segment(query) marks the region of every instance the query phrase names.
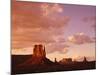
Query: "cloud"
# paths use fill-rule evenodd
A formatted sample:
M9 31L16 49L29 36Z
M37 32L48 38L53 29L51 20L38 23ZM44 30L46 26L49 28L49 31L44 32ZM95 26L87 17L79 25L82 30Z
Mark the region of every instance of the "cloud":
M85 17L81 20L83 20L83 22L89 22L94 21L92 22L96 21L96 16L87 16L89 17Z
M49 4L45 3L41 5L41 9L43 13L43 16L49 16L53 15L57 13L62 13L63 12L63 8L58 4Z
M40 31L36 31L38 32L29 32L31 33L27 32L23 32L21 33L19 32L15 34L13 34L12 39L12 47L14 48L19 47L20 48L24 47L31 46L35 43L46 43L46 44L55 42L55 41L52 36L54 36L52 34L48 32L46 34L43 30L43 33L42 30L40 34ZM47 35L50 34L49 36Z
M12 54L17 55L26 55L33 54L33 47L28 47L19 49L14 49L10 52L12 52Z
M22 2L13 2L12 5L12 48L22 48L31 46L36 43L46 43L44 44L55 43L56 41L56 39L54 37L62 36L64 31L64 28L66 28L69 22L69 18L68 16L64 16L60 15L64 11L62 6L61 6L58 4L48 4L38 3ZM64 39L57 39L60 40L59 43L62 42L64 42ZM45 17L44 14L45 14L48 13Z
M70 50L68 50L69 46L65 43L51 43L53 44L49 44L46 46L47 52L48 53L52 53L57 51L58 52L64 54L62 53L66 53Z
M91 27L95 30L96 30L96 16L87 16L89 17L85 17L81 20L84 21L82 22L89 23Z
M94 42L93 39L84 33L77 33L73 35L68 37L68 41L75 44L81 44L90 43Z
M31 28L44 28L42 29L46 28L44 29L53 28L60 28L64 26L65 23L66 25L69 21L69 17L67 16L62 16L57 13L58 12L54 12L53 11L52 16L47 17L42 15L46 12L44 12L41 10L44 9L40 7L45 4L43 4L44 3L38 4L40 3L30 3L20 2L22 3L18 2L14 2L12 6L13 6L12 13L13 17L12 15L12 22L13 26L12 24L13 29L18 27ZM62 8L57 4L47 4L46 5L50 6L49 7L48 10L49 12L50 10L49 8L53 9L55 8L55 10L52 11L58 10L56 9L58 8L64 9ZM58 20L59 17L59 22ZM29 8L31 9L28 9Z

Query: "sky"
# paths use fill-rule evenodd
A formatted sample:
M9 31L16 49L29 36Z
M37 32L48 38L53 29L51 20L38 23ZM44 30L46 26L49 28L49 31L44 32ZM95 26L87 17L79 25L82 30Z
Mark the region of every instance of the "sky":
M76 60L82 60L84 56L86 56L88 60L95 60L95 43L96 35L95 37L96 19L96 8L95 6L83 5L62 4L51 3L27 2L21 2L13 0L12 1L12 54L17 55L25 55L32 54L33 51L32 51L35 44L43 44L46 48L47 57L52 60L54 60L54 58L57 58L57 60L61 60L63 58L72 58Z

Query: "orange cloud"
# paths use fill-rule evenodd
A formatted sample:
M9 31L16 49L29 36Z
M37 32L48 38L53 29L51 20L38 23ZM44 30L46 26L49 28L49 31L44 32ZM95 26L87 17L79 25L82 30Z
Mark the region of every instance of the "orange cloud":
M15 0L12 4L12 48L22 48L26 47L31 46L35 43L53 43L57 41L53 38L55 36L56 38L59 34L61 36L63 33L63 29L64 31L65 26L67 26L69 21L69 17L67 16L62 16L58 15L58 13L62 13L63 11L62 7L60 5L56 4L47 4L39 3L23 2L15 2ZM46 13L47 11L49 16L50 15L52 14L52 16L47 17L42 15ZM60 40L63 41L65 40Z
M33 50L32 52L33 48L34 47L26 47L26 48L14 49L12 50L12 54L17 55L26 55L33 54Z
M60 43L56 42L58 43L51 43L50 45L50 43L46 45L47 53L52 53L58 51L56 52L62 53L66 53L70 50L68 48L70 47L65 43Z

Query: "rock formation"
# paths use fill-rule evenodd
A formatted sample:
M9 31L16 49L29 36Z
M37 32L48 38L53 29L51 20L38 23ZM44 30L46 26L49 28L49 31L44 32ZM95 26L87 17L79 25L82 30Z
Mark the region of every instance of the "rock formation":
M85 63L88 62L86 57L84 56L83 62Z
M45 47L42 46L44 45L39 44L41 45L35 45L33 51L33 57L45 58L46 56Z
M32 64L44 64L45 62L45 60L47 60L46 56L45 47L42 46L44 45L39 44L41 45L35 45L33 49Z
M28 66L31 65L29 66L36 65L44 65L53 64L53 62L51 61L46 57L45 46L44 46L40 44L39 45L35 45L34 44L33 53L32 57L25 62L19 65L22 66Z
M58 62L61 64L65 64L72 63L72 58L64 58Z

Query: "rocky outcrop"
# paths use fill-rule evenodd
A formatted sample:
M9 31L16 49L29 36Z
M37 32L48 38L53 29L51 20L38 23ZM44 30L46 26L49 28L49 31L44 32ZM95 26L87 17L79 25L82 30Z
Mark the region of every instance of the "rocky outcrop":
M46 57L45 46L43 48L43 45L39 44L41 45L35 45L33 51L33 57L45 58Z
M86 57L84 56L83 62L85 63L88 62Z
M52 62L50 60L46 58L45 46L44 46L40 44L38 45L34 45L33 51L33 55L31 59L32 59L31 62L33 64L46 64Z
M38 45L34 45L33 52L33 54L31 58L24 62L25 63L20 64L20 66L27 66L32 65L30 66L35 65L46 65L50 64L49 65L54 63L51 61L46 57L45 46L44 46L40 44Z

